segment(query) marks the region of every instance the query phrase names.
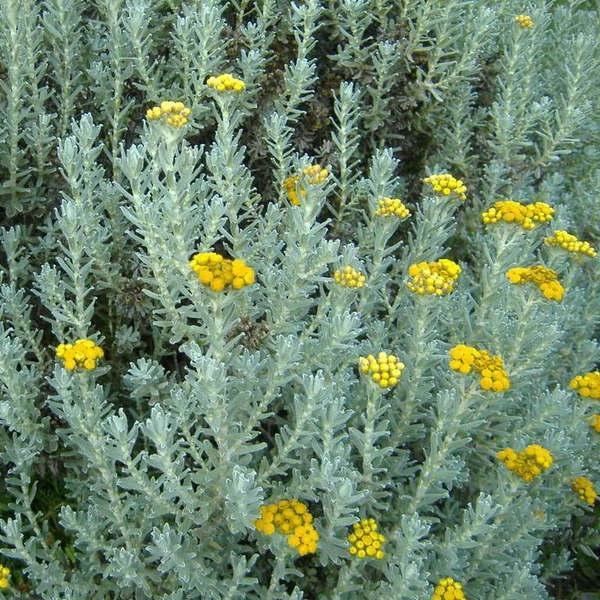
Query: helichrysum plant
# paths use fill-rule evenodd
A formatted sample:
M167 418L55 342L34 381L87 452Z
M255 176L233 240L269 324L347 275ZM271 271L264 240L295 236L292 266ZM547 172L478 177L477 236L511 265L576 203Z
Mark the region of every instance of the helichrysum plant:
M599 265L600 57L597 2L447 0L443 2L182 0L0 0L0 597L49 600L298 600L302 598L426 600L540 600L590 595L600 589L597 549L600 423Z

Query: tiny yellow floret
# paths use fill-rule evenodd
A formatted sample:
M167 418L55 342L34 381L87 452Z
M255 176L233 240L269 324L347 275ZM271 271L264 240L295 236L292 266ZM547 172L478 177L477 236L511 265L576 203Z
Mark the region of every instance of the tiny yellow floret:
M90 339L78 339L73 344L69 343L59 344L55 350L56 357L60 359L63 363L64 368L71 371L77 368L88 370L92 370L96 368L98 360L104 356L103 350Z
M394 216L403 219L409 217L411 213L401 200L397 198L384 197L378 201L377 208L374 213L375 216L386 217Z
M215 292L221 292L228 288L232 288L237 290L255 283L255 271L250 267L241 259L228 259L217 253L213 252L196 253L189 262L189 266L196 274L200 283L201 283Z
M371 558L380 560L384 558L385 554L383 547L387 540L384 535L378 531L379 526L375 519L370 518L368 519L361 519L358 523L354 523L351 533L346 537L350 545L348 550L350 555L361 559L366 558Z
M380 387L384 389L389 389L397 384L405 367L404 363L400 362L397 356L383 352L379 352L377 357L370 355L359 358L359 369L361 373L367 375Z
M530 482L536 477L549 468L553 463L553 458L551 453L545 448L537 444L528 445L523 451L517 451L511 448L506 448L500 451L496 454L497 458L502 461L509 470L513 472L526 482Z
M484 390L495 392L502 392L508 390L511 385L510 380L506 371L501 357L492 355L485 350L480 350L474 347L464 345L460 344L450 349L449 353L450 357L449 364L450 368L462 374L468 374L473 371L479 374L480 378L479 386Z
M596 400L600 400L600 371L596 371L592 372L589 372L582 375L575 376L570 382L570 387L583 397Z
M559 281L557 272L547 267L539 265L528 267L515 267L510 269L506 272L506 276L510 283L517 285L529 283L536 285L541 293L546 299L560 302L564 299L565 290L563 286Z
M451 260L447 259L442 259L432 262L422 262L413 264L409 266L408 274L411 279L407 283L407 287L413 292L420 295L435 295L440 296L449 294L454 290L455 284L461 272L460 266Z
M591 416L590 421L590 426L598 433L600 433L600 414L595 414Z
M526 230L532 230L539 224L547 223L554 218L554 208L548 204L543 202L537 202L530 204L524 204L514 200L507 199L497 201L488 209L482 213L482 220L484 224L489 225L501 222L517 225Z
M592 506L594 505L598 497L597 492L591 480L584 476L580 476L573 479L571 486L573 490L579 497L583 501Z
M520 28L526 29L530 29L534 27L534 22L530 15L523 14L519 14L515 16L515 21Z
M207 85L218 92L241 92L245 90L245 83L241 80L236 78L230 74L221 74L221 75L209 77L207 81Z
M317 164L313 164L303 168L300 174L293 175L286 178L283 182L283 187L291 204L297 206L301 204L301 200L305 200L307 193L306 185L312 186L321 184L325 182L329 174L328 170Z
M10 569L1 564L0 565L0 589L8 589L10 585L10 581L9 580L11 573Z
M188 123L188 118L192 110L185 106L183 102L167 101L163 101L157 106L152 107L146 111L146 118L151 121L155 121L159 120L174 128L180 128Z
M449 577L440 580L435 587L431 600L466 600L466 597L464 593L462 584Z
M366 277L364 274L350 266L345 266L335 271L333 275L334 281L340 286L348 288L361 288L365 286L366 282Z
M439 195L446 196L452 195L458 198L462 201L466 201L466 196L467 188L463 181L447 173L432 175L423 179L423 182L431 186L434 192Z
M552 235L545 238L544 241L547 245L557 247L575 254L582 254L590 257L594 257L598 254L588 241L581 241L575 236L563 230L557 230Z

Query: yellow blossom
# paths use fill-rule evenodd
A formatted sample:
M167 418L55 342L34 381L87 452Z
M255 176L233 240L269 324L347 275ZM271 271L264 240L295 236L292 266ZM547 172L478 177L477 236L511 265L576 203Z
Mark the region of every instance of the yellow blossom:
M246 286L251 285L255 282L255 273L253 269L247 265L243 259L228 259L217 253L212 252L196 253L189 262L189 266L196 274L200 283L208 287L215 292L221 292L227 288L240 289Z
M307 194L306 185L318 185L324 183L329 174L328 170L317 164L304 167L300 174L290 176L285 179L283 183L283 187L291 204L297 206L301 204L301 200L304 200Z
M590 419L590 426L598 433L600 433L600 414L594 414Z
M4 566L4 565L0 564L0 589L8 589L10 585L9 579L11 574L10 568Z
M360 372L371 377L372 380L380 387L385 389L390 388L397 384L405 367L404 363L400 362L396 356L383 352L379 352L377 357L370 355L359 358L359 368Z
M352 531L347 537L349 544L349 552L351 555L361 559L368 558L378 559L380 560L384 558L385 554L383 547L386 541L385 536L378 531L378 525L374 518L363 519L353 525Z
M573 479L571 485L572 489L579 497L583 501L592 506L593 506L598 496L597 492L592 482L586 477L580 476Z
M590 257L595 257L597 253L588 241L581 241L575 236L563 230L557 230L552 235L545 238L544 241L547 245L561 248L569 252L583 254Z
M365 286L366 281L366 277L364 274L350 266L345 266L340 269L335 271L333 275L334 281L340 286L348 288L361 288Z
M540 265L528 267L516 267L509 269L506 273L507 279L513 284L520 285L528 283L532 283L537 286L540 291L545 298L559 302L563 300L565 290L558 278L558 274L553 269Z
M489 391L500 392L508 390L511 384L502 359L501 357L492 355L486 351L460 344L454 347L449 352L450 356L449 367L456 371L465 374L471 373L473 371L480 375L480 387L484 390Z
M188 123L188 118L191 113L191 109L185 106L183 102L163 101L157 106L152 107L146 111L146 118L151 121L156 120L161 120L170 126L176 128L180 128Z
M466 600L466 597L464 593L462 584L449 577L440 580L437 585L431 598L431 600Z
M445 295L451 293L454 289L455 284L461 272L460 266L451 260L447 259L442 259L432 262L422 262L409 265L408 275L413 279L407 282L407 287L412 291L420 295Z
M548 204L543 202L537 202L526 205L514 200L505 199L497 201L488 209L482 213L482 219L483 223L488 225L500 222L511 223L518 225L526 230L530 230L534 228L539 224L546 223L552 220L554 216L554 208Z
M430 185L435 193L444 196L454 195L464 202L466 199L466 193L467 189L462 180L458 179L447 173L432 175L423 179L423 182Z
M529 29L533 28L534 24L533 19L529 15L523 14L519 14L515 16L515 21L518 25L520 27L524 29Z
M384 197L378 201L377 209L375 210L374 215L384 217L394 216L403 219L409 217L411 213L401 200L397 198Z
M71 371L80 368L87 370L91 370L96 368L98 360L104 356L103 350L90 339L77 339L73 344L69 343L63 343L58 345L55 351L56 357L62 360L64 368Z
M293 548L302 556L316 552L318 544L319 536L313 524L313 518L306 504L296 499L285 499L272 504L264 505L260 508L260 518L254 521L254 525L257 530L266 535L271 535L279 533L287 536L288 545Z
M245 88L245 83L241 80L234 77L230 74L221 74L221 75L209 77L207 81L207 85L219 92L242 92Z
M551 466L553 462L552 454L545 448L537 444L528 445L523 451L516 451L511 448L506 448L500 451L496 454L497 458L503 462L508 469L512 471L526 482L530 482Z
M570 382L569 386L583 397L596 400L600 400L600 371L595 371L593 372L589 372L582 375L575 376Z

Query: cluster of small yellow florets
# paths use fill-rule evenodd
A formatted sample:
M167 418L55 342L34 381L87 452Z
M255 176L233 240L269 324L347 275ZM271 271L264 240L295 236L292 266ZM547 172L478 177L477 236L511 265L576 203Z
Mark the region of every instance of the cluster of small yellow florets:
M501 221L516 224L527 230L531 230L538 224L549 222L554 218L554 208L546 203L542 202L537 202L526 205L514 200L501 200L494 203L494 205L482 213L482 220L484 224L495 224Z
M241 92L245 90L245 83L241 80L234 77L230 74L222 74L218 76L212 76L208 78L207 83L208 86L220 92L228 91L237 92Z
M243 259L227 259L217 253L211 252L205 252L194 255L189 264L190 268L196 273L200 282L215 292L220 292L229 287L236 289L240 289L255 282L255 273L253 269L247 265Z
M553 461L552 454L545 448L537 444L528 445L524 450L518 452L511 448L505 448L497 453L497 458L503 462L507 468L515 473L525 481L529 482L546 470L552 465Z
M461 272L460 266L451 260L447 259L442 259L432 262L422 262L409 265L408 275L413 279L406 284L410 290L421 295L445 295L451 293Z
M371 379L382 388L390 388L397 384L405 366L396 356L383 352L379 352L377 357L370 355L359 358L359 369L361 373L370 375Z
M570 382L569 386L583 397L598 400L600 400L600 371L595 371L574 377Z
M519 27L526 29L530 29L534 27L534 22L532 18L528 15L524 14L520 14L515 16L515 20Z
M62 360L64 368L68 370L73 370L79 367L88 370L96 368L98 360L104 356L103 350L90 339L78 339L73 343L59 344L56 349L56 357Z
M590 426L598 433L600 433L600 414L594 414L590 419Z
M450 357L449 365L453 370L467 375L473 371L480 375L480 387L484 390L488 390L496 392L500 392L508 390L511 385L501 357L492 355L484 350L479 350L476 348L461 344L454 347L449 351Z
M580 476L573 479L571 486L574 492L578 495L580 499L588 504L593 506L598 496L597 492L592 482L586 477Z
M272 535L277 532L287 536L288 545L295 549L302 556L316 552L319 539L319 535L313 524L313 518L308 509L307 505L296 499L289 499L260 507L261 516L254 523L257 530L266 535Z
M513 284L519 285L529 283L535 284L545 298L559 302L563 300L565 290L558 278L558 274L553 269L540 265L529 267L516 267L509 269L506 273L508 280Z
M329 174L327 169L315 164L303 168L300 174L290 176L284 180L283 185L289 200L291 204L298 206L305 197L307 193L303 183L311 185L317 185L323 183L327 178Z
M410 216L410 211L399 198L391 198L385 197L378 201L377 209L375 210L374 215L383 217L394 216L403 219Z
M9 586L9 580L11 573L10 569L0 564L0 589L7 589Z
M467 189L463 181L454 177L451 174L443 173L442 174L432 175L423 179L423 182L430 185L436 193L446 196L455 195L462 201L466 200L466 193Z
M363 519L353 525L352 532L346 537L350 545L349 550L350 554L361 559L366 558L383 559L385 555L383 547L386 541L385 536L378 531L378 525L374 518Z
M462 584L449 577L439 580L432 596L431 600L467 600L463 590Z
M336 283L342 287L351 288L361 288L365 286L366 281L366 277L364 274L350 266L346 266L334 272L333 276Z
M191 113L191 109L185 106L183 102L163 101L160 105L147 109L146 116L148 120L157 120L161 119L169 125L176 128L180 128L188 123L188 118Z
M580 241L575 235L569 234L567 231L559 230L554 232L552 236L546 237L544 241L547 245L559 247L569 252L583 254L591 257L595 257L597 253L588 241Z

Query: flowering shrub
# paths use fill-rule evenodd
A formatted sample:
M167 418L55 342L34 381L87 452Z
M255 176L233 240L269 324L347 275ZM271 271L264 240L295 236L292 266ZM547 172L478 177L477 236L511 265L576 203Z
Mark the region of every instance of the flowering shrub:
M582 596L600 589L598 565L590 565L598 531L600 352L598 321L600 302L598 199L600 146L598 8L594 2L487 2L483 0L291 2L231 0L0 0L0 597L49 600L168 600L433 599L530 600Z

